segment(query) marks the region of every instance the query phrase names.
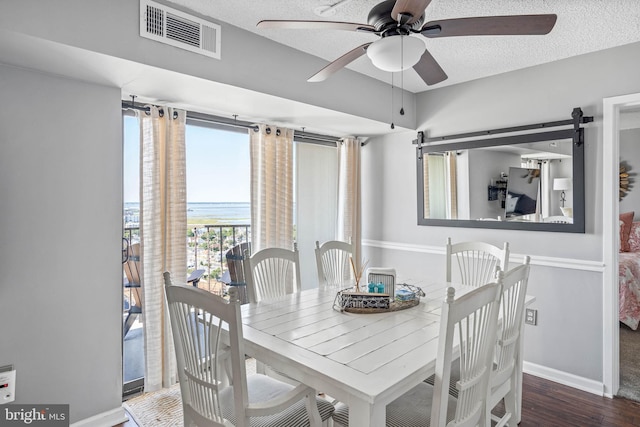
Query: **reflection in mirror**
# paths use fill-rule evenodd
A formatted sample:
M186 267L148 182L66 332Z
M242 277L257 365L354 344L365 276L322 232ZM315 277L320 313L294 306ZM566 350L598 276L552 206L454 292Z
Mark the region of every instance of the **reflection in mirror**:
M446 151L447 145L423 147L422 159L418 163L422 192L419 196L420 216L419 223L423 225L440 225L499 228L532 229L550 229L542 224L554 223L553 229L557 231L580 231L576 228L567 229L574 221L574 147L579 154L578 165L582 160L582 147L576 147L570 139L507 145L467 147L457 143L454 150ZM541 224L533 228L528 224ZM556 230L555 225L561 225L560 229ZM579 174L583 173L579 166Z
M504 221L531 221L542 222L546 217L563 215L560 194L553 190L554 179L561 177L569 180L572 175L572 140L564 140L499 146L475 148L464 150L425 153L423 161L424 203L423 210L425 219L489 220ZM572 207L572 190L564 190L564 208ZM568 214L571 209L564 209Z
M424 210L426 218L457 218L457 197L456 193L457 183L456 158L455 153L446 152L442 153L435 152L428 154L425 158L423 170L424 178L424 182L429 184L424 186Z
M505 217L508 220L517 220L517 217L522 216L530 219L532 215L540 215L540 206L538 202L540 191L540 169L533 169L509 167L507 192L505 204Z
M584 129L579 125L592 122L594 117L583 116L581 108L573 108L572 120L551 122L428 138L421 131L413 142L416 146L418 225L572 232L585 233L584 186Z

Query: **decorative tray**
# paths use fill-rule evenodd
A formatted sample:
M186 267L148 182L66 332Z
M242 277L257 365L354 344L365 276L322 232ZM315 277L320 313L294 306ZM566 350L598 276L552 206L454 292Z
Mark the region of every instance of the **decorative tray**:
M353 287L343 289L338 292L334 301L333 308L339 311L344 311L352 313L381 313L401 310L413 307L419 304L420 298L425 295L421 288L415 286L404 284L399 284L395 286L395 294L392 301L388 293L377 293L359 292Z

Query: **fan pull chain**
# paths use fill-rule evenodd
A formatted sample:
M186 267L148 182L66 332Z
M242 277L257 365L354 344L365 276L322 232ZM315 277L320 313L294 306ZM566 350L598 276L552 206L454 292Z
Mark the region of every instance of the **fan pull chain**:
M395 129L395 126L393 122L393 115L394 95L394 76L392 71L391 74L391 126L390 124L391 129Z
M404 37L407 37L401 35L401 71L400 69L401 75L401 104L400 115L404 115L404 107L403 109L404 103Z

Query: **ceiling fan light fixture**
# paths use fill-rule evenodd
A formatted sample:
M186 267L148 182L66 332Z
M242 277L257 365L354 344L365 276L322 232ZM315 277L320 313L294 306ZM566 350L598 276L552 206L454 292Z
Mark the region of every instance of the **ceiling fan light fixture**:
M420 38L402 35L397 36L388 36L380 39L372 43L367 49L367 55L375 66L383 71L396 72L404 70L412 67L419 61L426 49L424 42Z

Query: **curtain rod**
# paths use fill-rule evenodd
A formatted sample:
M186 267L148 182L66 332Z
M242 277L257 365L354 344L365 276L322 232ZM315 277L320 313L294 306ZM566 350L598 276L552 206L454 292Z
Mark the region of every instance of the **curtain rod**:
M187 111L186 116L188 121L207 123L217 125L248 129L255 131L259 129L258 125L249 122L218 116L197 112ZM295 139L300 141L319 144L323 145L336 146L340 138L319 134L305 132L303 128L302 132L297 134ZM148 106L130 101L122 101L122 108L143 111L149 113L150 109ZM164 115L164 111L160 107L160 115Z

